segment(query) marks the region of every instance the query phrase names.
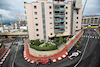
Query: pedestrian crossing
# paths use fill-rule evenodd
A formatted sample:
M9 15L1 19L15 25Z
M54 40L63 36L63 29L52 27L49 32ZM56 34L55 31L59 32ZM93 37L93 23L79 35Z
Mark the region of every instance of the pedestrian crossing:
M92 38L99 39L100 37L94 36L88 36L84 35L81 37L85 37Z

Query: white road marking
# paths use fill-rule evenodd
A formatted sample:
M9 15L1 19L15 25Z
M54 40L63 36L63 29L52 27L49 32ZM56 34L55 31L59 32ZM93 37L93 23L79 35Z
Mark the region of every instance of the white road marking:
M79 61L78 60L78 64L77 62L74 67L77 67L83 58L84 55L89 41L89 37L86 44L86 45L83 51L83 53Z

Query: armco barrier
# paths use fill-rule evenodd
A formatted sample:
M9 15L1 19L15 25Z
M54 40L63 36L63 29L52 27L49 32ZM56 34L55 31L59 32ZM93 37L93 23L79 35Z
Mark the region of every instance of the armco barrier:
M81 31L83 30L79 31L79 33L73 36L73 37L69 43L68 47L70 47L66 50L69 52L72 48L82 35L84 33Z

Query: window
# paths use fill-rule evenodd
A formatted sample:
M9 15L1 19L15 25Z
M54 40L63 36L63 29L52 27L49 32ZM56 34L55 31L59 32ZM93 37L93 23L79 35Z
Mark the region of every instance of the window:
M78 26L75 27L78 28Z
M78 17L77 18L78 20Z
M36 23L36 26L38 26L38 23Z
M67 30L67 27L66 28Z
M36 29L36 31L39 31L39 29Z
M68 14L68 12L65 13Z
M34 12L35 15L37 15L37 12Z
M49 18L52 19L52 17Z
M66 23L67 25L67 22Z
M49 34L52 35L52 33Z
M77 22L76 22L77 24L79 23Z
M39 36L39 34L36 35Z
M52 12L49 12L49 14L52 14Z
M35 9L38 7L34 6L34 10Z
M51 6L49 6L49 9L51 9Z
M68 7L65 8L68 9Z
M34 18L37 19L39 18Z
M51 27L50 29L52 29Z
M50 24L52 24L51 22Z
M65 18L68 19L68 17Z

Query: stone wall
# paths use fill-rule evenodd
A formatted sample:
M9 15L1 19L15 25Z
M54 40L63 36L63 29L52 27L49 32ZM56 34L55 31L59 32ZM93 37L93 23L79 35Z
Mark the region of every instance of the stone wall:
M29 44L28 46L29 48L29 53L34 56L39 57L43 57L50 56L56 54L62 50L65 46L64 46L60 49L53 50L49 51L38 51L34 49L30 48Z

